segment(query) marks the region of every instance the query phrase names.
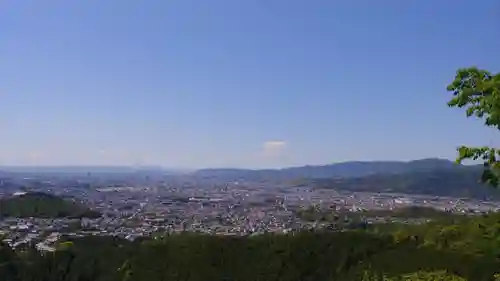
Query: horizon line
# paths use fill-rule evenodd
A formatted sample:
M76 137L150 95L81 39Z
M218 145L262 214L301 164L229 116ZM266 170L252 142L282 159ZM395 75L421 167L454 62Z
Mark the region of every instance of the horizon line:
M128 164L130 165L122 164L59 164L55 165L49 164L25 165L0 165L0 169L11 169L26 168L30 169L39 168L48 168L52 169L63 168L126 168L139 169L147 168L163 170L192 171L200 170L221 169L244 170L278 170L294 168L309 167L317 167L348 163L366 163L389 162L408 163L417 161L436 160L455 162L455 159L435 157L429 157L425 158L420 158L409 160L351 160L318 164L307 164L268 168L263 167L259 168L231 167L232 166L210 167L197 168L181 167L168 167L161 165L147 165Z

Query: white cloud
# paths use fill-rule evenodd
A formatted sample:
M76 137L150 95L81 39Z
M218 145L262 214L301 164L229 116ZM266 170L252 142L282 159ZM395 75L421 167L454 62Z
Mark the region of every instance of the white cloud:
M265 141L263 145L264 149L271 149L280 148L286 146L286 142L285 141L281 141L276 140L272 141Z
M262 152L265 156L277 156L281 155L286 148L287 144L285 141L275 140L271 141L267 141L263 143Z
M250 165L254 168L278 168L284 166L288 162L289 158L289 143L283 140L270 140L261 144L261 147L256 154L254 154L250 160L246 163L253 163Z

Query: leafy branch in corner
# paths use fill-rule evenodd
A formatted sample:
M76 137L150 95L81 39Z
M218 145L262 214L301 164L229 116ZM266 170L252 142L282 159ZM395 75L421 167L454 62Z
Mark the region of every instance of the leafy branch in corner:
M454 97L448 102L448 106L452 107L465 108L467 117L474 116L484 120L486 126L495 128L500 131L500 73L495 74L475 67L459 69L453 82L446 89L453 93ZM458 154L457 162L462 164L462 161L467 159L476 160L483 160L485 168L481 180L495 187L499 187L500 171L500 149L488 147L472 147L462 146L458 148Z

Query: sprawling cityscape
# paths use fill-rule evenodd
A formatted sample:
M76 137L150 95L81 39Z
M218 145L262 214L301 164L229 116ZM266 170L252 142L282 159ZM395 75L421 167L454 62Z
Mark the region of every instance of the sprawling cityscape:
M372 210L393 210L410 206L427 207L454 213L475 214L498 210L500 203L491 201L422 195L414 195L361 192L340 192L333 189L321 189L304 186L275 185L244 181L215 182L201 180L185 176L181 177L165 177L161 179L119 177L115 178L96 178L88 176L72 177L63 177L44 176L40 177L11 178L6 177L0 181L2 198L13 198L24 195L28 192L40 192L52 194L87 206L91 209L99 212L102 216L91 218L67 218L5 217L0 220L0 232L4 242L15 248L34 243L39 251L53 251L55 244L61 236L115 236L131 240L140 237L187 231L219 235L255 235L265 233L285 233L310 229L340 230L348 226L353 214L361 215L363 222L369 224L384 221L388 218L370 217L366 212ZM309 208L343 215L337 222L305 219L300 213ZM416 223L419 221L406 219L405 223ZM342 221L345 226L339 227L338 221Z

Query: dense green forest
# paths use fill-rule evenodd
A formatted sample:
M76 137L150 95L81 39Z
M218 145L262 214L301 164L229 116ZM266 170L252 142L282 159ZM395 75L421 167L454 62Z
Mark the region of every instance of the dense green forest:
M73 280L77 281L212 280L301 280L494 280L493 276L500 271L500 214L492 214L479 217L465 218L455 221L437 221L423 225L400 225L392 224L390 228L383 225L367 231L319 232L303 232L286 235L266 235L247 237L213 236L189 233L169 235L154 239L148 238L138 239L132 242L112 237L89 237L74 239L63 239L57 251L40 255L30 248L15 252L3 244L0 249L0 274L2 280L23 281L60 281Z
M456 220L463 217L466 214L460 214L438 210L434 208L417 206L413 206L397 208L393 210L385 209L376 209L356 212L352 212L345 210L341 210L319 209L312 206L307 208L301 209L295 212L297 216L306 221L330 222L338 224L342 222L350 223L355 222L364 221L371 218L398 219L402 219L409 220L413 219L430 220L438 220L442 221L449 220Z
M68 217L72 218L89 217L99 217L100 213L88 209L86 206L60 198L60 197L45 193L33 192L22 195L0 199L0 217L30 217L49 218Z

